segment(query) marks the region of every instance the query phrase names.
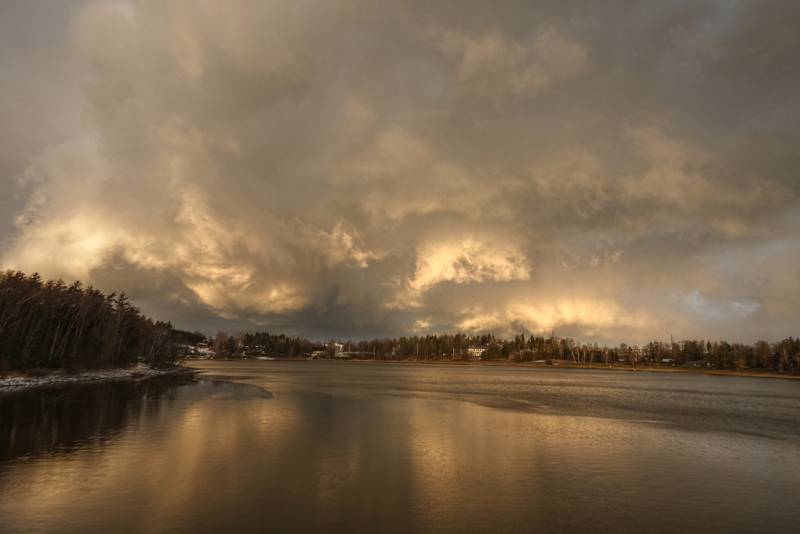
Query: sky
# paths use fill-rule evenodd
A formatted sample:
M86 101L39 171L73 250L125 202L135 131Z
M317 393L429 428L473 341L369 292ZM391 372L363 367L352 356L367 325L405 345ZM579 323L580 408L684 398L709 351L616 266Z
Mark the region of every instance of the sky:
M106 291L125 291L147 315L206 333L266 330L326 339L437 333L554 334L604 343L675 339L775 340L800 333L800 37L800 3L791 0L649 1L305 1L4 1L0 3L0 267L91 284Z

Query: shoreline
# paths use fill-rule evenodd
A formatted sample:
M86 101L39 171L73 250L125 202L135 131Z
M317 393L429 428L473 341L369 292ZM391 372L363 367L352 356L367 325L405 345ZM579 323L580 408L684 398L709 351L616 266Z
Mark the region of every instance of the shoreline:
M800 374L794 373L781 373L751 369L740 370L707 368L700 367L694 368L685 368L660 365L639 365L635 367L628 365L592 363L588 364L579 364L568 361L558 361L552 364L533 362L519 362L503 360L459 361L435 360L421 361L397 360L383 360L388 362L407 363L471 365L502 366L547 369L601 370L606 371L643 372L654 372L727 376L773 378L800 380ZM375 361L373 360L350 360L354 361Z
M612 364L608 365L596 363L582 365L567 361L559 361L550 365L536 362L520 362L505 360L477 360L473 361L455 360L409 360L387 359L378 360L372 359L324 359L312 360L296 358L276 358L272 360L260 360L252 358L232 358L228 359L186 359L187 364L194 361L235 361L295 362L344 362L442 365L477 366L518 367L537 369L564 369L610 371L697 374L717 376L764 378L796 380L800 380L800 373L781 373L750 369L741 370L704 368L684 368L665 366L640 365L636 367L626 365Z
M455 360L448 361L444 360L413 361L405 360L382 360L386 362L405 363L471 365L521 367L539 369L564 369L610 371L637 372L652 372L690 374L698 374L720 376L770 378L776 378L794 380L800 380L800 374L778 373L770 371L752 370L736 370L705 368L683 368L667 366L640 365L636 367L625 365L612 364L608 365L596 363L582 365L566 361L557 362L551 365L533 362L519 362L504 360L459 361ZM380 360L350 360L354 361L382 361Z
M0 377L0 395L7 393L14 393L31 389L55 386L108 382L130 381L134 382L167 376L194 375L199 371L186 366L179 365L171 368L157 369L141 366L143 367L99 369L76 373L69 373L59 370L39 375L34 375L22 373L10 373Z

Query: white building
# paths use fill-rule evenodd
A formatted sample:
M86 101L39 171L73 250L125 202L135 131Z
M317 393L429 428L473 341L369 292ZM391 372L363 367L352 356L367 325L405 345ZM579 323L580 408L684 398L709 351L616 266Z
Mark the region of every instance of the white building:
M471 360L480 360L487 349L483 347L471 347L467 349L469 356Z

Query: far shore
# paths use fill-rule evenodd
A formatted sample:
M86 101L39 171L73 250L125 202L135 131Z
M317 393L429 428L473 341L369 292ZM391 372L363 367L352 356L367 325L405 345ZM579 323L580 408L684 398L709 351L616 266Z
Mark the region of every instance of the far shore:
M366 359L350 358L334 359L276 358L268 360L259 360L255 358L227 358L225 359L186 359L187 364L193 361L258 361L281 362L306 362L310 361L329 362L389 363L402 364L421 364L444 365L519 367L541 369L573 369L612 371L680 373L699 374L721 376L771 378L795 380L800 380L800 373L781 373L752 369L744 369L736 370L699 367L693 368L676 367L664 365L652 365L640 364L635 367L627 364L604 364L600 363L580 364L565 360L554 360L552 364L540 362L521 362L510 360L430 360Z
M162 368L152 368L143 366L124 368L95 369L74 373L70 373L62 370L38 371L34 373L12 372L0 376L0 394L15 392L36 388L74 384L94 383L98 382L139 381L154 378L170 376L191 375L197 373L197 370L179 365L174 367Z

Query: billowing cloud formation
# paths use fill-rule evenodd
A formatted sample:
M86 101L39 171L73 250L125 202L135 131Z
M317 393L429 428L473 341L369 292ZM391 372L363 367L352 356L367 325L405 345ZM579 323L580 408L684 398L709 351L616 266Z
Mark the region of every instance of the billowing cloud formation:
M414 273L406 282L407 291L398 293L399 299L396 303L392 303L392 307L419 307L423 305L422 298L432 288L444 282L460 284L492 282L500 282L529 279L529 271L524 257L512 247L507 247L492 238L480 241L472 237L460 239L456 236L450 236L445 240L440 242L426 243L419 246L416 252L417 257Z
M4 199L2 266L124 289L148 312L185 328L272 329L312 335L358 337L441 331L548 332L594 340L637 342L651 337L776 338L794 333L800 321L800 150L796 141L800 106L800 74L795 67L800 38L794 27L799 8L788 2L623 2L610 5L557 1L527 2L237 1L149 2L72 3L50 48L32 48L31 25L13 25L15 17L32 18L29 2L5 7L3 71L38 87L54 81L30 66L40 59L67 61L63 94L36 90L24 106L59 110L59 135L36 130L18 110L0 125L2 140L29 151L28 161L0 152L0 191ZM17 95L25 86L15 81L4 86Z
M587 49L576 41L563 37L556 28L544 26L533 32L529 43L518 42L505 36L495 29L476 35L448 28L431 30L432 35L446 55L458 62L458 79L464 87L484 95L500 98L506 93L519 96L536 93L545 90L555 83L575 77L587 66Z

